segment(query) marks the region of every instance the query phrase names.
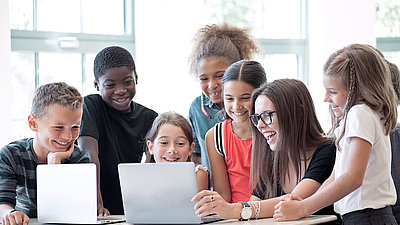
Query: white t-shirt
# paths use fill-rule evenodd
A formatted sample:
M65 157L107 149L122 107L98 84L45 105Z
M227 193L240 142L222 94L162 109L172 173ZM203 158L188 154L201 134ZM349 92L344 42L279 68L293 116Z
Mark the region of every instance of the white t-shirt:
M336 212L342 215L351 212L368 208L378 209L395 203L397 199L396 191L391 174L391 149L389 136L385 134L385 128L380 114L374 111L369 107L363 104L353 106L349 111L345 133L339 144L342 151L337 150L335 165L335 180L348 170L349 160L349 146L351 137L357 137L369 142L372 146L362 185L358 188L334 204L334 208ZM344 123L342 120L340 126L334 131L337 138L340 134Z

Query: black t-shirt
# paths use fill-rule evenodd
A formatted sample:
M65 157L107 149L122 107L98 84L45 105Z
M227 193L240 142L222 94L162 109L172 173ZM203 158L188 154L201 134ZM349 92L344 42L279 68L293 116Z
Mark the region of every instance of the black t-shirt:
M119 215L124 214L117 165L120 163L139 163L145 150L145 135L151 127L153 121L158 114L154 111L134 102L131 103L132 110L128 113L122 113L106 105L100 95L96 94L92 94L84 98L83 112L80 136L89 136L94 138L98 141L98 145L100 168L100 185L103 202L104 207L108 209L111 214Z
M306 172L302 179L306 179L306 178L314 180L322 184L331 174L334 166L336 154L336 148L334 142L326 142L317 148L313 155ZM264 199L264 194L267 187L263 184L257 186L253 191L253 195L261 199ZM322 209L314 214L327 215L331 215L336 214L333 209L333 205L331 205ZM282 188L277 192L281 195L287 194L283 192Z
M400 223L400 162L400 123L398 123L395 129L391 132L390 133L390 139L391 143L392 155L391 172L397 193L397 200L395 204L396 205L392 205L392 210L397 222Z

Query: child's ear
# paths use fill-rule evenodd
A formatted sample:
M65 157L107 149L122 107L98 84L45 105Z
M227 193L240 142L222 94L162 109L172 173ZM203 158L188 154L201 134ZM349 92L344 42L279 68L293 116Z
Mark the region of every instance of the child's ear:
M28 124L31 130L33 131L37 131L37 127L36 118L33 114L30 114L28 117Z
M195 144L193 141L191 145L190 144L190 149L189 156L191 156L193 152L195 145Z
M153 144L149 139L146 143L150 154L153 155Z
M94 81L94 87L95 87L98 92L99 90L99 86L98 81Z

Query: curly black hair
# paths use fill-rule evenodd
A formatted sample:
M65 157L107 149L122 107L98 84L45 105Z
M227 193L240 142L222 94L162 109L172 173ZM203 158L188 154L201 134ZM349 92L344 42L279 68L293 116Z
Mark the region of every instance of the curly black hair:
M124 66L128 67L134 74L136 82L138 77L137 76L135 64L132 55L125 49L121 47L115 46L111 46L105 48L98 53L95 58L94 63L94 72L95 80L98 81L99 77L105 74L108 69L114 68L118 68Z

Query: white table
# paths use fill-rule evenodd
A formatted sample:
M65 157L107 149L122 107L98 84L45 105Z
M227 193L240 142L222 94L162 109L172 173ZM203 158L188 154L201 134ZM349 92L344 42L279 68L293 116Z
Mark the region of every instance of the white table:
M300 219L300 220L291 221L279 222L272 218L268 218L255 220L243 221L239 221L235 219L225 220L220 221L212 223L208 223L210 224L214 224L235 225L296 225L315 224L319 224L332 221L337 220L337 217L334 215L312 215L308 217ZM37 219L31 219L29 224L32 225L44 225L44 224L37 221ZM129 224L125 222L123 223L114 223L114 225L127 225Z
M337 220L337 217L334 215L312 215L308 217L300 219L300 220L291 221L279 222L275 219L273 218L269 218L254 220L245 221L231 220L226 220L213 223L211 224L221 224L242 225L296 225L315 224L319 224Z

